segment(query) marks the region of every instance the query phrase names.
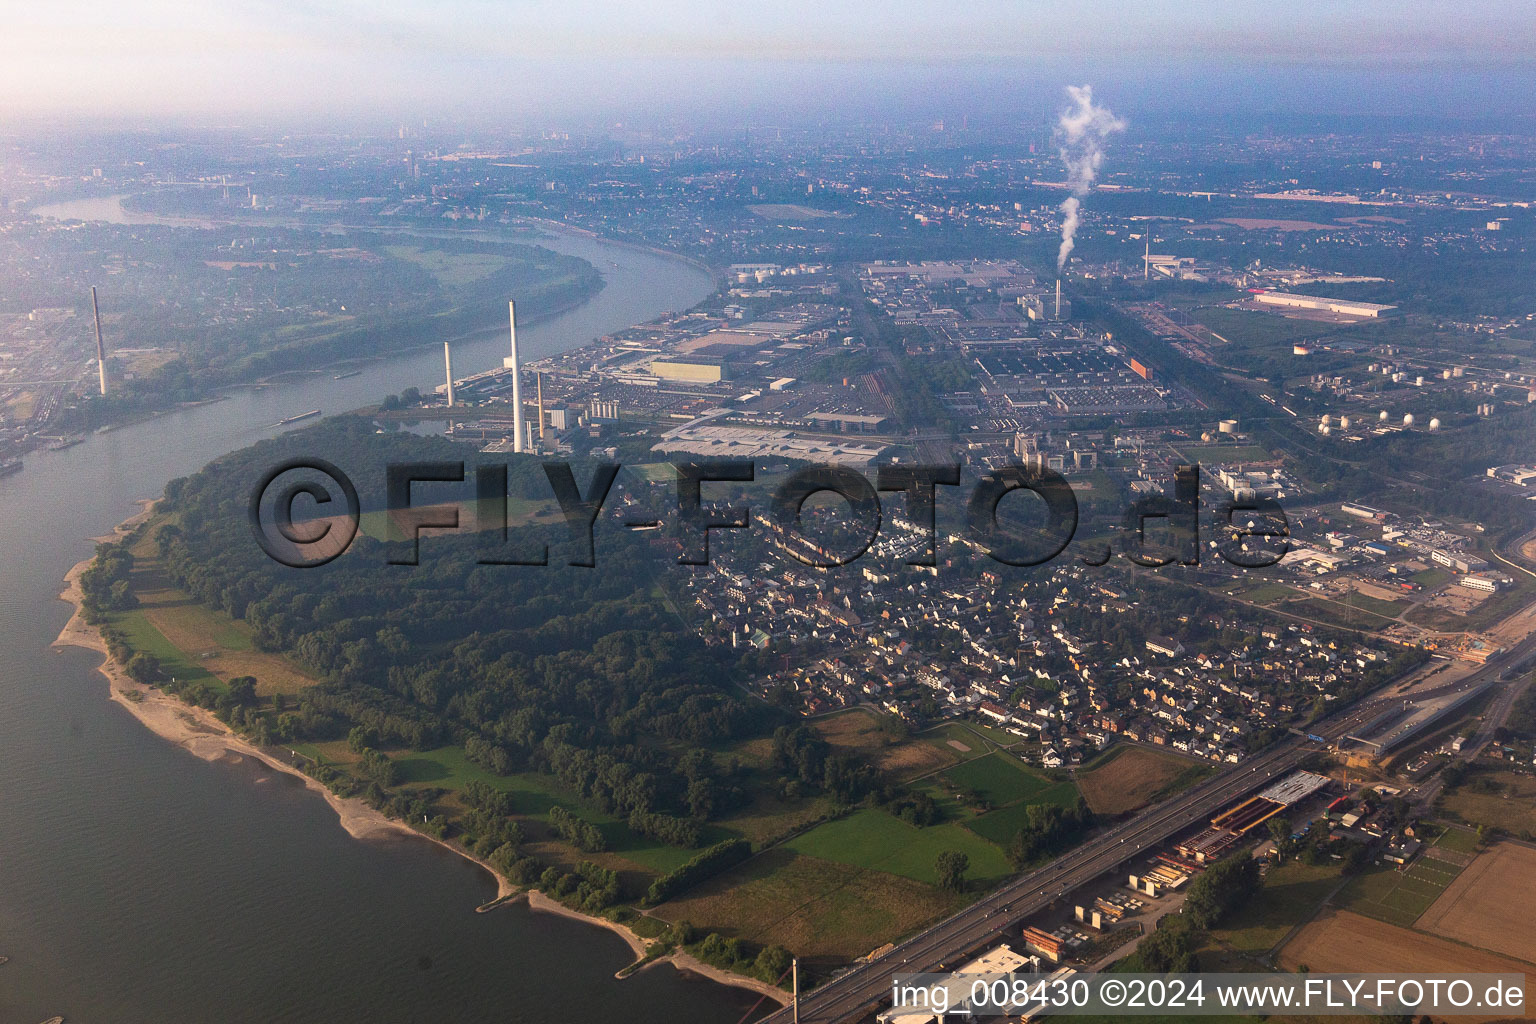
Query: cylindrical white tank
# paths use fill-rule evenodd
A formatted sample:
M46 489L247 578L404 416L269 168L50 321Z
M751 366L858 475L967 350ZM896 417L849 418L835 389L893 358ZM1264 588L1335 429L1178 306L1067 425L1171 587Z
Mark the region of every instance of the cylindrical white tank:
M1328 414L1324 414L1321 418L1321 425L1326 427L1332 424L1332 417Z
M1410 413L1404 415L1402 422L1405 427L1411 427L1414 422L1414 415Z
M1349 429L1351 425L1351 421L1350 417L1345 416L1340 418L1340 427L1344 429Z
M1389 416L1388 412L1385 409L1379 412L1378 421L1384 422L1388 420Z
M1327 436L1331 434L1332 428L1326 424L1324 424L1319 427L1320 434Z
M1440 429L1441 421L1437 418L1432 418L1429 422L1428 427L1431 431Z

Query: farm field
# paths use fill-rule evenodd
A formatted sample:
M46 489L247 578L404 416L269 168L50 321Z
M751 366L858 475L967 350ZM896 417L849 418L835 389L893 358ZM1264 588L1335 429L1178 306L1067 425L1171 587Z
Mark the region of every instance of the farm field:
M1507 771L1486 771L1479 769L1469 774L1467 782L1442 794L1436 806L1442 813L1470 824L1500 829L1514 836L1536 834L1536 778ZM1477 791L1470 783L1479 780L1487 781L1493 788L1487 792Z
M453 288L466 286L489 277L506 267L510 262L509 258L491 253L452 253L405 245L383 246L383 251L391 257L415 264L430 273L445 287Z
M667 921L708 922L712 929L760 944L782 943L803 957L845 960L864 955L881 942L899 937L956 909L958 898L918 882L889 873L821 859L782 847L766 852L656 908L655 915Z
M1326 622L1343 623L1353 628L1379 630L1391 625L1392 620L1352 604L1347 607L1342 603L1315 598L1286 604L1284 610Z
M1206 767L1184 758L1143 747L1123 744L1089 771L1078 773L1078 787L1091 810L1100 815L1117 815L1137 809L1162 796L1168 796L1192 784L1209 771Z
M838 863L880 870L932 885L937 883L935 863L939 853L949 850L965 853L970 859L969 880L991 882L1012 871L1000 848L956 824L948 823L919 828L908 824L881 810L864 809L838 820L826 823L790 840L785 846L798 854Z
M993 807L1001 807L1022 800L1033 802L1050 802L1041 795L1058 784L1036 774L1014 758L1003 753L993 753L958 764L941 775L943 779L963 790L975 793Z
M239 676L256 677L258 695L295 694L314 682L283 656L255 650L247 624L194 602L188 594L173 587L161 568L151 528L133 547L135 562L132 589L140 604L132 610L111 614L111 622L125 633L134 649L156 656L168 674L184 682L202 682L216 692L224 692L227 680Z
M1266 348L1287 346L1285 354L1289 355L1288 346L1294 341L1338 333L1341 325L1310 320L1290 318L1258 311L1217 307L1207 307L1194 312L1195 319L1211 330L1221 335L1237 346Z
M1298 592L1286 585L1277 583L1263 583L1247 591L1239 592L1237 596L1250 602L1263 605L1268 605L1297 596Z
M1418 921L1417 928L1450 939L1536 963L1536 875L1536 850L1508 842L1498 844L1472 862Z
M1310 919L1342 879L1336 865L1307 865L1298 859L1269 870L1259 892L1219 927L1211 930L1209 946L1200 953L1202 964L1213 957L1210 969L1229 970L1253 970L1255 964L1248 957L1263 957L1283 941L1292 929Z
M823 717L810 724L811 728L834 747L860 752L882 769L897 778L904 779L934 771L959 761L963 754L949 745L940 746L918 740L895 740L881 715L864 708L854 708Z
M1035 804L1055 804L1064 808L1072 806L1078 798L1078 792L1071 783L1057 783L1046 788L1027 801L1023 801L977 816L966 823L966 827L976 834L1004 847L1026 823L1029 806Z
M783 800L768 792L759 792L748 806L736 809L718 821L719 825L746 838L758 846L770 843L776 839L805 826L830 813L836 804L829 798L824 796L807 799Z
M107 618L110 624L124 634L133 650L153 656L167 675L183 683L203 683L216 692L224 692L226 684L201 664L172 643L149 619L146 608L141 607L128 611L110 613Z
M1005 846L1023 826L1031 804L1055 804L1064 808L1073 806L1081 795L1072 781L1055 781L1038 773L1007 753L995 752L960 763L926 782L921 786L939 805L947 820L960 823L978 841L995 851ZM973 855L973 868L978 863Z
M1384 923L1346 911L1329 909L1302 929L1282 950L1279 963L1288 970L1307 969L1313 972L1395 972L1440 975L1453 972L1526 974L1529 965L1511 958L1473 948L1429 934ZM1458 1016L1457 1021L1480 1021L1508 1019L1507 1015L1490 1014L1478 1017Z
M1453 829L1446 833L1403 872L1389 866L1375 867L1352 880L1337 896L1335 902L1345 909L1391 924L1410 927L1445 891L1462 871L1468 860L1467 854L1455 848L1460 842L1461 833ZM1441 849L1438 844L1445 841L1451 836L1449 844Z

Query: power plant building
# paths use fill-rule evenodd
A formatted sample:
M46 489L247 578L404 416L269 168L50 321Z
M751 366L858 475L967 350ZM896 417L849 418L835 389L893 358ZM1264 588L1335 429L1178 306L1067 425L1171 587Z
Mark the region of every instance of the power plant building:
M689 360L674 358L653 360L648 367L652 374L663 379L699 383L718 383L728 377L724 363L712 360Z
M1266 291L1255 294L1255 301L1261 304L1297 309L1312 310L1365 318L1381 318L1397 312L1397 306L1356 301L1342 300L1284 292Z

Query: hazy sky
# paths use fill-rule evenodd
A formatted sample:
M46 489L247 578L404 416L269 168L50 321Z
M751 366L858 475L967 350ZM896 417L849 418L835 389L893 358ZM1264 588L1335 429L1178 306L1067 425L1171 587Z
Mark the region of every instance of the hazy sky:
M1325 0L1253 3L1230 0L1049 0L765 0L743 3L715 0L556 0L340 0L0 0L0 117L88 109L104 113L351 111L399 107L402 114L458 109L520 113L584 111L618 115L647 105L718 110L826 105L841 98L877 104L891 90L964 100L969 82L979 109L1001 98L979 92L1013 80L1023 86L1096 76L1147 92L1122 106L1245 101L1281 109L1305 109L1310 94L1340 110L1419 109L1427 102L1529 113L1527 85L1536 62L1536 7L1527 0ZM1407 85L1371 90L1368 85L1400 76Z

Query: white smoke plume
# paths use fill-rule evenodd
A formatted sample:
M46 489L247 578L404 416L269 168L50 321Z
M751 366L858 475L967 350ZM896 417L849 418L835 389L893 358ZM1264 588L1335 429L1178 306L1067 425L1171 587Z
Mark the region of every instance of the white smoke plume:
M1062 270L1075 244L1075 234L1079 225L1079 211L1082 199L1090 192L1103 160L1103 145L1108 136L1125 129L1126 122L1112 114L1107 108L1094 105L1091 85L1067 86L1066 91L1072 102L1071 106L1062 112L1058 120L1059 153L1067 172L1067 184L1071 194L1060 206L1063 215L1061 243L1058 254L1058 273Z

